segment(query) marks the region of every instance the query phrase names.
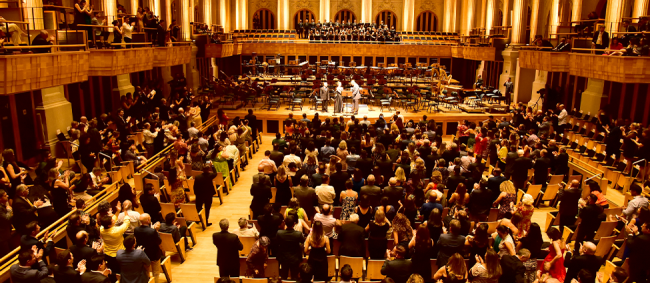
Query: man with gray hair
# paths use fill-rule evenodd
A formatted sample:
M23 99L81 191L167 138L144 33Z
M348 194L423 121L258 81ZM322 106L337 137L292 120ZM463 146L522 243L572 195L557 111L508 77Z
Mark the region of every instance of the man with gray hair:
M355 213L350 215L350 221L346 223L341 226L341 231L338 236L338 241L341 242L341 246L339 250L340 255L344 256L359 257L364 257L366 253L365 248L365 229L357 224L359 221L359 215Z
M32 203L32 202L26 198L29 194L29 187L23 184L17 186L14 201L12 205L13 209L13 215L12 222L15 229L22 235L27 235L31 232L26 228L28 224L34 221L37 221L38 219L37 209L44 205L44 203L42 200L38 200Z
M382 194L390 199L390 204L394 206L395 207L399 207L398 202L400 200L404 199L404 197L405 191L403 187L399 186L397 186L397 180L395 177L391 177L388 182L388 186L384 187Z
M360 196L358 197L363 197L363 195L368 195L368 197L370 201L370 205L374 207L379 206L381 197L382 197L382 192L381 188L375 185L375 176L371 174L367 178L367 185L361 187L360 192Z
M531 158L524 156L524 151L520 149L517 152L518 157L514 161L514 166L512 176L512 180L514 185L516 189L521 189L523 190L528 177L528 170L533 168L533 162Z
M50 37L47 30L41 30L39 35L32 40L32 45L53 45L54 37ZM33 50L34 53L49 53L51 52L51 48L38 48Z
M579 272L583 269L588 271L592 276L592 278L595 278L600 266L604 263L604 259L599 256L595 255L596 250L596 246L593 242L586 241L580 245L579 251L579 255L572 256L572 252L567 251L564 262L564 267L568 268L564 282L568 283L572 281L572 279L577 279Z
M213 243L217 248L217 264L219 267L219 273L220 277L231 277L235 278L239 277L239 271L240 267L239 260L239 251L243 249L243 246L237 235L228 232L229 226L229 221L224 218L219 223L222 232L217 232L212 235Z
M162 242L157 230L161 227L159 222L152 225L150 214L144 213L139 215L140 226L135 228L133 231L137 243L144 248L144 252L150 260L150 264L146 266L147 272L152 272L155 283L159 283L159 275L161 272L160 260L162 255L159 246Z
M238 223L240 229L233 232L233 234L237 235L239 237L252 237L259 238L259 233L254 225L253 224L251 228L248 228L249 224L246 218L243 217L239 218Z

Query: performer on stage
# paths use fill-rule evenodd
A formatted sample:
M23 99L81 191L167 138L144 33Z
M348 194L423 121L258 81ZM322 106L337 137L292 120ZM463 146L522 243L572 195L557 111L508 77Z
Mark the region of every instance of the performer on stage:
M481 88L483 86L483 82L482 75L479 75L475 84L475 88Z
M359 106L359 100L361 99L360 88L356 81L352 80L352 93L354 101L354 113L355 115L358 114Z
M334 113L339 113L343 112L343 101L342 94L343 90L342 83L339 81L335 91L335 98Z
M329 111L327 109L329 98L328 84L325 82L321 88L320 91L320 95L322 102L322 111L327 112Z
M508 80L504 83L505 89L505 96L506 104L509 106L512 100L511 96L514 91L514 85L510 78L508 78Z

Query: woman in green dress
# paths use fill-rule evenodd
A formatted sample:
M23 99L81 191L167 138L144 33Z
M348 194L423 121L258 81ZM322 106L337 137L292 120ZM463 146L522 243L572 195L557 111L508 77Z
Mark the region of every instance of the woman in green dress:
M229 174L229 169L228 164L225 158L222 157L223 149L225 147L217 145L217 148L212 150L209 155L214 167L216 173L217 172L221 172L225 179ZM229 181L229 187L233 185L229 178L228 183Z

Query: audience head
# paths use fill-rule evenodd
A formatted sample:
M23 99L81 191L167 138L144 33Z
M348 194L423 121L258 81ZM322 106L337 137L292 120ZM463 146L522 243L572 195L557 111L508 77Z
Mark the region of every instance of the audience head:
M27 249L20 252L18 257L20 266L31 266L35 264L36 262L36 257L35 257L33 252L31 249Z
M462 256L458 253L454 253L449 259L448 263L447 264L448 267L447 272L448 277L459 279L464 279L467 272L467 268L465 264L465 262Z
M555 241L561 239L562 234L561 233L557 228L553 227L552 227L546 232L548 237L553 241Z
M425 282L423 277L420 275L416 273L412 273L414 274L411 274L406 283L423 283Z
M627 272L624 268L620 267L616 267L612 273L611 276L611 280L617 283L622 283L626 281L628 277L628 273Z
M517 250L517 255L522 262L525 262L529 260L530 258L531 253L530 252L528 249L523 248L518 251Z
M460 221L456 219L452 219L450 222L449 227L450 233L454 235L459 235L460 233L461 225Z
M225 219L221 219L219 223L220 229L223 231L227 231L229 228L229 223L228 219L224 218Z
M352 214L351 214L349 218L350 222L354 223L358 223L359 219L359 215L355 213L354 213Z
M72 265L73 260L73 256L70 250L66 249L57 253L56 258L56 262L60 268L61 267L71 265Z
M323 215L329 215L331 211L331 206L328 204L323 204L321 211Z
M126 251L133 251L136 247L136 239L134 235L130 235L126 236L123 242L124 248L125 246Z
M353 271L350 265L349 264L345 264L341 269L340 273L341 281L350 281L352 277L353 273Z
M76 242L75 242L77 246L85 246L87 242L88 238L88 233L85 231L79 231L76 235Z
M86 265L87 268L92 271L101 271L105 270L106 266L106 264L105 259L103 254L96 254L91 257L87 260Z

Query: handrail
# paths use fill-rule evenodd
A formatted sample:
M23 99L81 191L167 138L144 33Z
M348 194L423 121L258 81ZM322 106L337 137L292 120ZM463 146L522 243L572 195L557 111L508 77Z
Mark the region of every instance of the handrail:
M172 45L176 44L181 45L190 45L194 42L190 41L181 41L177 42L171 42Z
M14 21L6 20L2 22L1 21L0 25L7 23L23 24L29 24L29 22L21 21Z
M81 24L77 24L78 27L88 27L105 28L114 28L114 26L103 25Z
M23 45L15 46L4 46L0 47L0 50L5 49L9 50L28 49L42 49L56 47L62 47L66 48L71 47L82 47L85 49L86 45L84 44L72 44L68 45L29 45L21 46ZM64 51L59 51L62 52L66 52Z
M155 43L149 42L133 42L131 43L109 43L109 45L117 45L121 46L132 45L152 45Z
M59 6L53 5L44 5L41 7L46 8L52 8L63 9L74 10L74 8L72 7Z

